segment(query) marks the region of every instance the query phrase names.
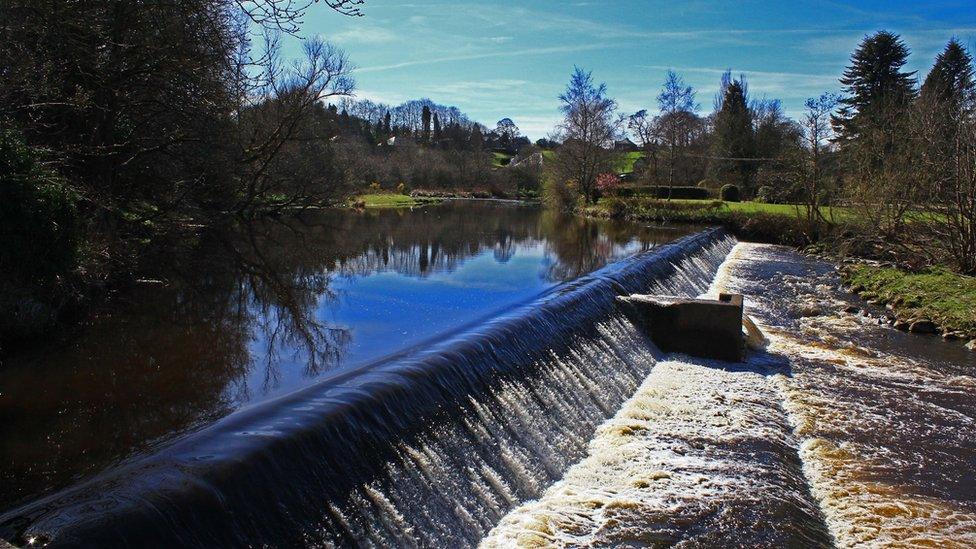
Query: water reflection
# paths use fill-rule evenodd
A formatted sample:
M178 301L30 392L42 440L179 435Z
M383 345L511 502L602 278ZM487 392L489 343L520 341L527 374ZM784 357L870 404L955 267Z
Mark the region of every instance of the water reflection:
M63 485L223 416L243 405L291 390L326 372L375 359L517 303L620 258L678 237L686 231L561 217L532 208L484 203L448 203L414 210L334 211L204 232L177 253L161 251L146 281L94 320L76 338L56 348L36 349L5 361L0 376L0 510Z

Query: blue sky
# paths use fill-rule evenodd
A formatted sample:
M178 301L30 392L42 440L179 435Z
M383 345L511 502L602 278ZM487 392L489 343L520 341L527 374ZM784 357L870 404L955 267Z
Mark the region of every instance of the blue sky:
M828 1L789 2L647 1L628 0L594 1L395 2L390 0L367 0L364 18L345 18L320 5L309 12L302 31L306 35L317 34L345 49L356 66L357 96L390 103L422 97L457 106L476 120L491 126L501 117L511 117L532 139L543 137L558 119L558 98L575 64L593 71L596 78L605 82L625 113L653 107L666 70L672 67L697 89L702 112L710 111L721 74L727 68L746 74L753 95L781 99L788 114L798 115L806 98L839 89L837 81L854 47L865 34L882 28L900 33L913 51L909 68L926 73L935 55L953 35L972 48L976 40L976 4L971 0L938 2ZM297 51L292 43L285 54Z

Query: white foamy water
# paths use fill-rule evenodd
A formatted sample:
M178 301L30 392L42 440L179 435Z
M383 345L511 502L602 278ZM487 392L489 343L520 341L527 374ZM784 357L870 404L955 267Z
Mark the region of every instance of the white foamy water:
M547 490L543 497L508 515L481 545L485 547L538 546L670 545L679 542L714 544L735 540L756 545L818 544L826 540L816 532L815 507L806 496L787 416L778 406L777 387L771 377L779 367L771 357L760 356L740 368L716 362L675 360L659 363L634 395L611 420L602 425L588 447L588 457L570 469L564 479ZM774 522L777 517L790 517L789 521Z
M536 546L687 545L890 547L976 547L976 481L971 474L976 463L976 382L968 371L931 358L931 349L868 318L842 312L850 299L837 290L838 281L832 267L777 247L740 243L721 267L709 292L729 291L747 294L747 308L771 339L767 352L753 354L744 366L676 357L656 365L632 398L596 432L585 458L539 498L508 514L484 541L483 547Z
M943 343L898 333L868 317L843 312L844 302L832 270L776 247L740 243L725 265L727 290L749 294L748 303L770 340L769 352L788 358L792 375L776 379L800 445L800 454L812 491L819 502L837 547L976 547L976 484L972 475L976 461L976 382L970 369L932 361L931 351L944 352ZM822 312L811 317L796 316L797 308ZM913 357L913 348L920 346L922 352Z

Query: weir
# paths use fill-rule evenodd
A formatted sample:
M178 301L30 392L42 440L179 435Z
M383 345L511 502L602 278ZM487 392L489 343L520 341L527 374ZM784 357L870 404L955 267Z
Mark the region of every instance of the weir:
M697 296L706 290L735 240L725 232L714 228L627 259L559 287L542 298L430 347L328 378L311 387L238 412L155 453L112 469L82 484L0 516L0 537L20 545L32 539L58 546L352 545L473 546L513 507L540 494L585 454L586 444L597 427L614 413L650 373L659 352L614 305L616 296L637 293Z

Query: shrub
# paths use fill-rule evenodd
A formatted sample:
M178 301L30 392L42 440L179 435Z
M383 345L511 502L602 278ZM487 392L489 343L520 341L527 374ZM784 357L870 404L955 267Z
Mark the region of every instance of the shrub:
M794 216L768 213L753 213L733 212L728 218L728 226L739 239L798 247L811 243L806 234L801 220Z
M604 202L604 207L610 218L619 219L624 217L628 210L628 204L623 200L617 197L613 197Z
M373 193L379 193L381 190L381 186L379 182L374 181L374 182L369 185L369 190Z
M0 271L12 275L19 283L32 286L42 286L75 267L77 249L80 240L77 211L78 195L70 190L63 179L40 164L37 152L26 145L15 132L6 129L0 133L0 243Z
M676 186L670 188L666 186L647 186L645 187L632 187L622 188L618 190L618 196L625 197L646 196L654 198L665 199L669 197L675 199L708 200L711 196L709 190L704 188L688 186Z
M756 201L764 203L777 203L777 199L773 187L766 185L760 187L757 192L756 197Z
M553 175L546 177L543 193L543 197L546 204L550 207L557 210L566 212L575 211L581 195L568 183L565 180Z
M409 190L406 184L401 182L397 185L396 189L398 194L408 194Z
M615 196L620 186L621 182L620 177L612 173L605 173L600 175L597 177L596 186L602 196Z
M720 195L722 200L728 202L739 202L741 199L739 188L735 185L731 184L727 184L722 186Z
M691 186L676 186L672 187L662 186L654 187L653 195L662 199L670 198L675 199L684 199L705 200L711 197L707 188L703 188Z

